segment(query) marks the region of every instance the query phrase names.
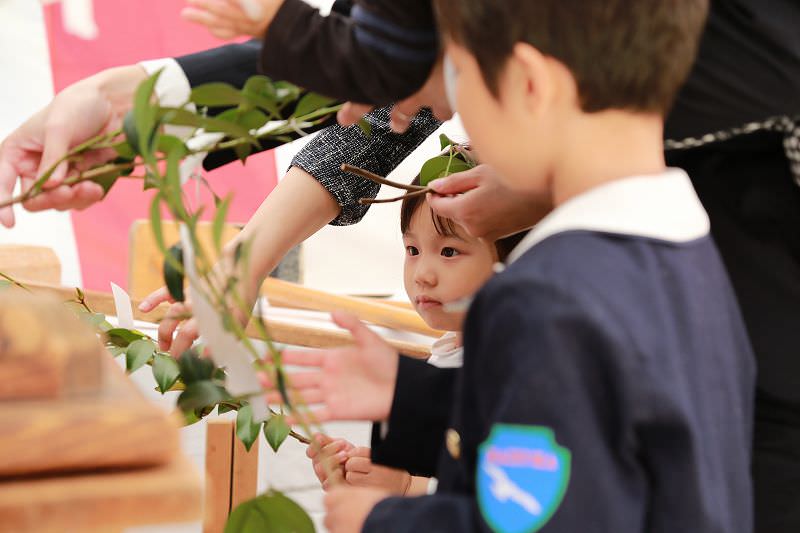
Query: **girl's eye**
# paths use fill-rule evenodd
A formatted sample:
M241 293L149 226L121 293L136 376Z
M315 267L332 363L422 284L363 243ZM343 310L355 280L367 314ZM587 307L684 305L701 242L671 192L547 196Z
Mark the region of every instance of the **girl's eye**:
M451 247L446 247L441 250L441 255L445 257L453 257L460 254L459 253L456 249L455 249Z
M419 251L416 247L412 246L406 246L406 250L408 255L411 256L415 256L419 255Z

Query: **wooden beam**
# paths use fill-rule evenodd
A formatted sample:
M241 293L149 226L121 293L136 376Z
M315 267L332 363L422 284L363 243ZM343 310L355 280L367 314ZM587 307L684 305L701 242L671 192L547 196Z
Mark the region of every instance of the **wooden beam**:
M203 533L223 533L225 524L230 513L231 497L231 476L233 456L234 422L226 419L210 419L207 421L205 470L205 515L203 523Z
M273 341L285 344L314 348L328 348L351 344L353 340L351 335L345 331L295 324L279 320L268 319L266 322ZM112 294L98 291L84 290L84 294L88 305L94 311L113 316L116 312ZM391 339L384 339L392 346L401 353L412 357L425 358L430 356L430 346ZM28 287L37 292L47 293L63 300L75 299L75 289L66 287L37 283L29 283ZM149 313L143 313L138 310L139 301L134 300L134 319L152 322L157 322L161 320L169 307L165 302ZM247 328L248 334L254 338L261 338L257 329L251 323Z

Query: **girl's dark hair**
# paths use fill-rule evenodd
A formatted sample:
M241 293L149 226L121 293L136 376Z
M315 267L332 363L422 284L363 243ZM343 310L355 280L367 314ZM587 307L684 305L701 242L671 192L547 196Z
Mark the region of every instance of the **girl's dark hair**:
M425 196L420 195L415 197L404 199L401 206L400 219L401 232L404 234L408 231L413 216L416 212L425 202ZM522 232L496 240L494 244L499 261L504 261L516 245L517 245L527 232ZM457 224L451 219L438 215L431 210L431 215L434 226L438 234L446 237L458 235L457 228ZM420 179L417 175L411 184L416 185L420 185Z

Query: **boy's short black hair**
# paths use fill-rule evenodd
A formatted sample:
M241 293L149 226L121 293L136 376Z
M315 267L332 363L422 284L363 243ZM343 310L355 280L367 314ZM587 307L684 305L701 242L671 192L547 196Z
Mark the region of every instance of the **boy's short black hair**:
M610 109L624 109L637 112L658 112L666 116L693 63L708 10L709 0L434 0L440 27L444 35L465 48L476 58L486 85L494 96L498 97L498 80L516 43L525 42L566 65L576 80L581 108L587 113Z
M425 196L421 195L415 197L403 199L401 206L400 219L401 231L404 235L408 230L412 219L417 210L426 202ZM513 249L520 241L527 232L522 232L503 238L496 240L494 244L499 261L504 261ZM439 234L443 236L458 236L457 225L453 220L439 215L431 211L431 215L434 227ZM413 185L420 185L420 179L418 175L411 183Z

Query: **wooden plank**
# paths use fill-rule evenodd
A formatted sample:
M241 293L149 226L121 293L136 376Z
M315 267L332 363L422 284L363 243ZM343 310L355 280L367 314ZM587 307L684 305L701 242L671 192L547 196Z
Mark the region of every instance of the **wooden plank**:
M294 324L278 320L267 320L268 329L273 341L280 343L311 348L328 348L351 344L353 340L351 335L345 331ZM110 315L116 315L112 294L86 290L84 293L88 304L94 311ZM430 347L426 345L388 339L383 339L401 353L412 357L425 358L430 357ZM41 284L27 284L33 290L52 294L64 300L74 298L75 290L71 288ZM169 307L169 304L162 304L150 313L143 313L138 310L138 301L134 300L134 318L151 322L157 322L162 319ZM262 338L252 323L247 328L248 334L254 338Z
M261 288L261 292L273 305L310 310L325 311L344 310L354 314L364 321L390 328L439 338L444 332L430 328L414 310L406 305L395 305L379 301L332 294L275 278L267 278ZM143 298L164 284L162 272L163 256L155 242L149 221L139 220L132 225L130 234L129 293L135 298ZM198 237L204 250L209 251L213 250L211 235L211 225L207 222L201 222L198 227ZM179 241L178 226L173 222L165 222L162 227L165 242L168 246ZM228 223L223 230L223 242L227 242L235 237L240 229ZM214 261L217 255L211 252L210 257Z
M89 472L76 475L15 478L0 481L0 533L61 533L70 532L95 533L119 530L134 526L192 521L201 519L202 489L195 467L183 456L178 456L166 464L157 467L122 470Z
M203 523L203 533L222 533L228 516L230 512L233 451L233 442L235 438L233 421L225 419L209 419L207 423L205 473L205 515Z
M415 311L377 301L372 301L360 298L337 295L313 289L289 282L269 277L262 286L262 292L267 298L271 305L296 307L304 309L328 312L338 310L346 311L358 316L361 320L389 328L417 333L433 337L440 337L444 332L430 328Z
M34 281L53 284L61 284L61 264L54 250L48 247L28 245L5 244L0 246L0 271L20 281Z
M6 401L0 402L0 426L4 435L0 440L0 476L60 471L67 471L126 466L148 466L167 463L178 453L180 420L167 415L157 406L145 400L110 356L106 354L104 366L105 383L99 394L75 395L57 399Z
M248 453L243 443L239 439L234 436L233 441L233 463L231 485L231 511L241 503L256 497L257 493L258 475L259 447L259 440L256 441Z
M19 290L8 290L0 301L0 375L0 399L20 399L53 398L72 393L90 393L100 389L101 373L101 363L105 353L93 329L58 301L39 294L35 295Z

